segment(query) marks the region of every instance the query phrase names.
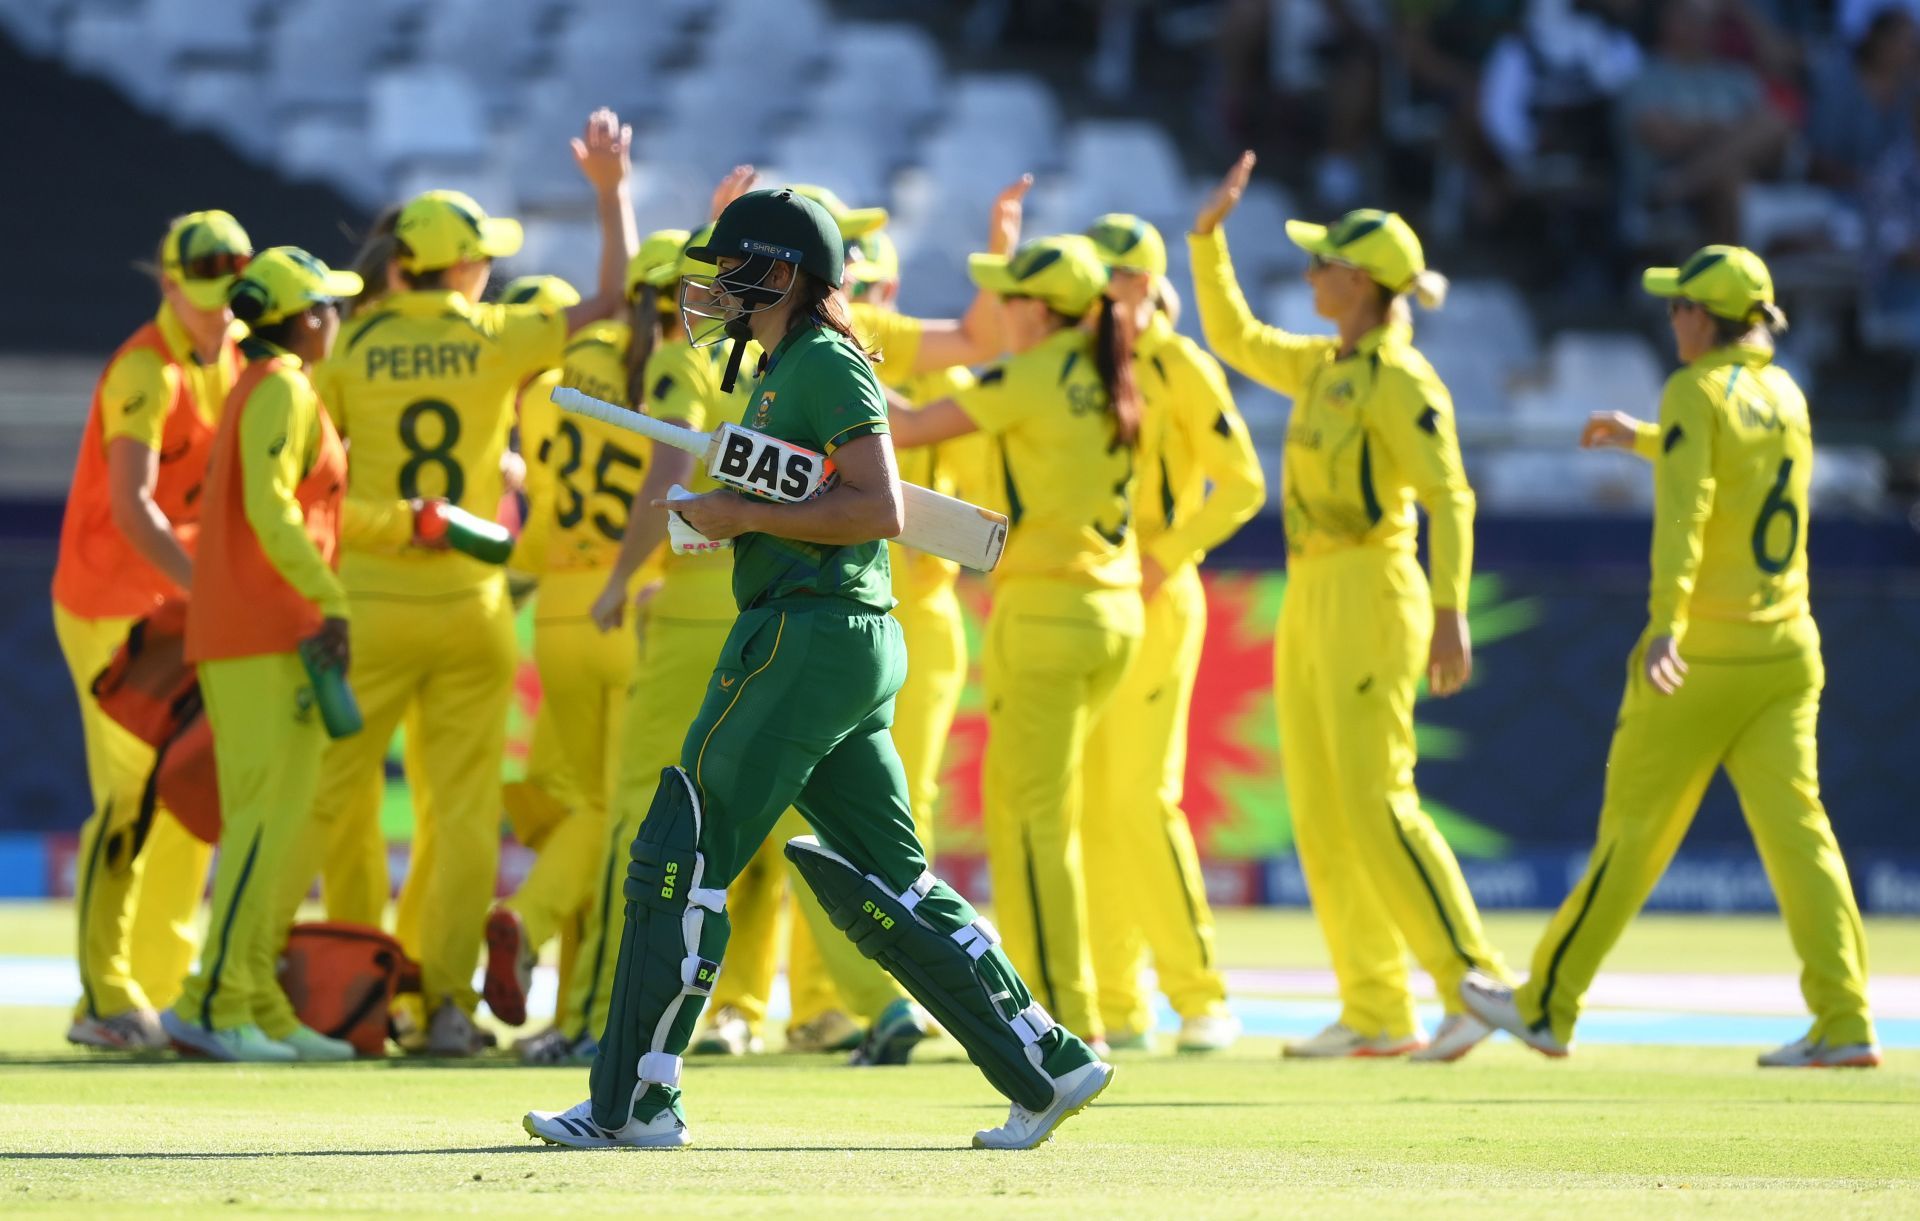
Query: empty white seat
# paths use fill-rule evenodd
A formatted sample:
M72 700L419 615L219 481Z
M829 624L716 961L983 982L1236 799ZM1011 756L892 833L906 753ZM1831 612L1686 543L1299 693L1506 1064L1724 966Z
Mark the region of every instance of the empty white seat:
M386 7L347 0L287 0L268 34L267 100L281 110L314 106L354 107L364 103L367 79L372 69L391 46L397 15Z
M340 114L318 112L294 117L281 126L275 145L280 170L294 180L327 183L351 200L370 211L390 201L385 176L366 155L367 141L364 123Z
M90 9L75 13L66 25L65 60L76 71L108 81L145 109L157 109L165 100L171 73L169 62L152 54L145 22L137 11L106 11Z
M1056 168L1059 163L1059 121L1057 107L1045 86L1031 76L1014 73L975 73L960 77L950 90L948 116L943 130L957 135L971 145L985 147L997 143L1005 149L1004 156L1025 170L1040 171Z
M842 128L828 128L816 122L797 128L772 143L769 164L761 169L766 183L793 182L815 183L833 190L854 207L885 205L890 195L888 170L877 149L859 140L858 133Z
M525 0L515 3L499 3L494 0L438 0L428 8L416 43L422 61L450 65L467 73L472 79L489 83L482 100L495 115L511 110L517 97L514 86L547 50L543 33L548 23L550 6Z
M390 168L402 162L420 160L469 161L483 157L488 150L487 126L478 91L465 72L442 64L385 70L371 80L368 111L370 151L377 165Z
M1543 386L1515 392L1513 399L1516 415L1529 426L1572 430L1574 436L1588 413L1615 409L1644 417L1656 409L1666 372L1650 344L1638 335L1606 332L1568 332L1556 337L1548 348L1547 378Z
M1470 451L1466 456L1468 471L1482 508L1506 511L1581 510L1644 511L1652 502L1651 477L1645 463L1631 455L1614 452L1596 453L1576 450L1570 442L1565 447Z
M1304 271L1309 257L1285 235L1285 221L1301 215L1283 188L1268 181L1251 182L1225 227L1236 269L1249 283L1276 276L1296 276ZM1217 183L1217 178L1204 178L1189 185L1177 228L1167 232L1170 247L1177 240L1184 246L1184 234L1191 225L1194 213Z
M497 153L507 169L526 209L590 210L593 193L578 169L568 142L581 134L590 111L607 100L597 91L567 76L555 76L527 88L519 120L500 143Z
M632 190L636 222L642 234L664 228L694 229L708 219L712 194L719 178L697 167L665 163L643 162L637 166Z
M263 0L147 0L146 13L150 46L155 54L169 58L182 56L247 57L255 53L261 40L255 21L263 6Z
M1888 475L1887 459L1882 452L1870 448L1817 446L1811 477L1810 497L1814 510L1843 509L1859 512L1876 513L1884 510Z
M45 57L58 54L62 46L61 23L70 0L0 0L0 30L5 30L22 49L34 56Z
M945 89L945 70L938 50L929 35L912 25L853 22L837 27L831 41L831 79L816 95L831 99L840 91L872 101L865 117L883 124L909 124L932 117L938 111ZM834 108L815 101L816 110Z
M256 160L270 160L276 140L276 131L261 122L257 111L263 87L261 75L257 68L212 64L202 66L184 65L174 73L167 111L174 122L187 130L208 131L217 134L242 153Z
M1142 121L1090 120L1075 125L1066 142L1066 176L1074 194L1085 201L1082 208L1094 215L1107 211L1126 211L1148 216L1166 216L1191 207L1186 178L1171 140L1158 125Z
M738 64L759 89L785 87L804 77L826 55L830 34L827 17L815 0L727 0L719 9L708 38L716 63Z

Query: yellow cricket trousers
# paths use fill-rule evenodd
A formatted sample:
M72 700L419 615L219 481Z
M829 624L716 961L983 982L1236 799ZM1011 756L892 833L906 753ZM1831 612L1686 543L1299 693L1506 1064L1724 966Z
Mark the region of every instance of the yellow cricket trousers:
M983 767L984 813L994 914L1012 963L1054 1017L1076 1035L1092 1041L1104 1033L1095 1004L1081 844L1082 766L1088 737L1136 652L1143 629L1143 611L1137 589L1099 590L1067 582L1025 579L1003 581L995 590L984 656L989 735Z
M1408 947L1432 977L1449 1013L1463 1011L1458 984L1470 968L1507 979L1505 966L1484 935L1479 915L1452 851L1420 804L1413 777L1416 755L1413 709L1429 651L1433 613L1426 578L1413 556L1380 548L1357 547L1328 556L1292 559L1276 636L1275 684L1283 767L1297 848L1318 921L1332 958L1342 1002L1340 1022L1366 1036L1405 1036L1417 1029L1405 958Z
M272 1038L290 1035L299 1023L276 980L276 963L310 870L296 866L299 851L312 849L314 837L306 833L327 739L304 666L295 652L208 661L198 666L201 689L212 732L222 812L222 826L207 933L196 972L187 979L174 1009L181 1018L215 1031L256 1023Z
M501 815L500 778L506 716L516 655L512 608L503 579L496 578L476 589L419 600L363 595L353 600L353 653L349 676L365 721L363 732L329 745L314 811L332 849L359 855L378 834L376 806L369 806L370 776L377 774L394 731L410 703L417 702L420 760L430 797L431 845L419 908L423 1003L428 1015L449 999L471 1014L479 999L472 985L497 869ZM328 894L329 915L340 920L365 914L344 915Z
M1194 840L1182 807L1188 722L1206 630L1206 599L1198 568L1190 565L1169 577L1146 607L1146 631L1139 650L1093 730L1086 752L1082 841L1093 964L1103 1025L1109 1031L1137 1033L1151 1029L1151 1009L1140 979L1145 950L1151 950L1160 988L1181 1017L1202 1017L1225 1003L1225 982L1215 963L1215 930Z
M560 1007L575 1025L568 1034L599 1034L604 1025L618 955L623 906L620 897L630 845L653 799L661 769L675 762L687 730L699 706L731 620L670 619L644 611L608 799L607 839L592 889L571 986Z
M77 883L78 963L83 990L75 1015L103 1018L134 1010L171 1006L193 962L196 945L194 918L204 890L212 849L187 832L163 806L157 811L140 856L131 856L133 833L143 790L154 763L154 751L100 711L91 692L92 682L126 638L131 618L83 619L54 604L55 633L77 690L93 809L80 830Z
M639 644L632 631L601 632L591 619L590 608L606 580L603 570L552 572L544 578L535 603L534 654L542 685L541 714L550 722L567 777L564 789L574 798L570 812L530 846L538 853L535 865L507 904L523 920L529 945L540 946L562 929L575 928L586 913L607 846L608 796Z
M907 678L895 700L895 718L891 733L906 776L917 835L930 863L934 860L934 826L946 746L966 683L968 659L963 616L956 589L951 583L934 587L912 601L902 601L893 612L901 627L909 659Z
M1644 636L1629 662L1628 681L1610 751L1597 839L1587 872L1559 909L1535 950L1530 979L1515 994L1520 1012L1549 1026L1557 1039L1570 1043L1586 992L1608 952L1656 885L1683 838L1716 769L1727 769L1802 966L1801 992L1815 1019L1811 1037L1835 1045L1874 1040L1866 992L1868 950L1846 867L1819 795L1816 736L1820 695L1825 677L1818 630L1810 615L1778 624L1695 622L1680 644L1689 671L1677 693L1662 696L1643 676Z

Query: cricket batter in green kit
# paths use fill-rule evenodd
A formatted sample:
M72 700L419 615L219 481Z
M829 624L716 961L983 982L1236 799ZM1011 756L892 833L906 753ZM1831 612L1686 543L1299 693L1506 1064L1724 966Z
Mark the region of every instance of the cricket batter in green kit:
M607 1022L591 1072L591 1098L564 1112L531 1112L523 1124L533 1136L571 1147L674 1147L691 1143L680 1094L681 1058L722 964L729 931L725 890L791 804L819 835L791 840L785 851L839 929L889 972L958 1040L995 1088L1012 1102L1006 1125L975 1134L977 1148L1032 1148L1105 1089L1114 1071L1036 1002L1000 948L998 934L958 893L928 872L909 807L907 784L888 730L907 661L892 602L886 542L903 528L903 503L880 384L851 330L842 289L844 243L833 220L818 203L783 188L750 192L726 207L706 243L687 256L718 268L711 280L689 278L681 307L693 343L756 340L766 352L746 426L831 457L836 478L811 500L778 504L723 490L662 503L708 539L734 543L734 594L740 609L675 767L667 767L631 851L624 887L625 919Z

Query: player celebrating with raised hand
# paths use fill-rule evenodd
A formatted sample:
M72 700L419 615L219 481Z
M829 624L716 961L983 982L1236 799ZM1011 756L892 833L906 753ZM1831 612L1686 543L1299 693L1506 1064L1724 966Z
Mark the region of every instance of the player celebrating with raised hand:
M1014 1148L1036 1146L1105 1087L1113 1071L1033 1001L988 926L956 892L926 872L888 725L906 662L890 607L885 539L900 533L904 516L881 387L851 333L842 296L843 241L820 205L784 189L749 192L728 207L693 257L718 264L706 310L723 318L736 345L754 338L767 352L749 423L770 437L833 456L838 479L812 499L777 504L721 490L671 504L700 535L735 542L733 587L740 608L677 767L664 768L652 808L633 844L625 887L626 917L610 1013L592 1073L592 1098L563 1113L529 1113L529 1133L575 1147L685 1145L690 1139L680 1107L680 1058L721 962L730 931L723 890L789 805L797 805L823 839L796 838L787 850L838 926L905 983L1013 1103L1005 1126L976 1134L976 1146Z
M314 380L350 447L349 495L357 499L436 496L490 519L501 500L501 464L519 386L542 370L561 364L568 334L624 307L626 267L636 244L627 187L630 131L605 109L592 115L573 152L596 194L601 240L598 286L592 299L563 312L537 306L477 305L495 259L518 251L523 236L518 222L487 217L473 200L456 192L430 191L404 205L395 222L394 292L352 321ZM341 572L355 609L353 681L366 720L366 732L336 743L327 756L315 813L334 835L328 902L335 919L334 876L362 877L359 922L376 923L385 888L378 825L344 825L343 812L365 810L361 797L407 704L418 700L422 756L436 846L423 904L420 953L430 1052L459 1056L477 1051L483 1039L470 1018L479 998L471 986L497 863L500 766L516 650L507 585L500 568L457 553L428 553L415 548L348 545Z
M331 270L301 249L276 246L253 259L229 289L235 314L253 330L241 347L249 362L231 394L211 449L186 634L186 657L195 663L214 740L222 813L221 843L206 941L198 968L161 1021L176 1044L194 1053L228 1061L345 1060L354 1048L302 1025L275 977L275 962L312 870L301 866L314 846L309 817L327 734L351 732L320 692L314 669L343 671L349 655L348 597L335 574L347 475L346 452L306 372L330 351L339 323L335 300L360 291L358 275ZM404 541L412 536L416 513L396 499L384 505L356 501L356 534Z
M897 414L892 427L902 448L947 441L979 429L999 441L1010 526L1004 555L993 574L994 596L984 655L989 734L983 769L984 816L994 897L1015 966L1034 979L1061 1022L1089 1041L1102 1037L1089 948L1082 854L1083 761L1088 737L1136 651L1145 626L1131 502L1142 413L1123 327L1106 289L1109 274L1091 240L1074 234L1028 242L1012 255L974 254L969 268L976 283L999 296L1013 356L954 397ZM1099 307L1097 329L1081 325Z
M252 255L251 241L236 220L224 211L204 211L175 218L161 242L158 263L159 310L111 358L94 393L67 502L52 587L55 634L72 674L80 705L93 809L80 831L77 912L81 995L67 1038L76 1044L111 1050L136 1050L166 1046L156 1009L171 1004L194 959L192 922L205 883L210 851L162 808L146 829L137 825L154 751L100 710L90 686L137 621L167 600L186 596L207 456L223 405L243 366L236 339L244 332L227 310L226 290Z
M1519 989L1474 973L1461 986L1472 1011L1550 1057L1569 1053L1584 997L1600 965L1669 864L1715 772L1724 767L1735 788L1800 961L1802 992L1815 1021L1805 1036L1759 1057L1762 1067L1872 1067L1881 1060L1868 1005L1866 940L1845 864L1819 796L1816 731L1824 671L1818 630L1810 612L1806 533L1813 446L1806 398L1789 373L1773 362L1774 336L1786 327L1766 264L1744 247L1707 246L1677 268L1650 268L1643 277L1647 292L1667 299L1678 358L1685 364L1665 383L1656 423L1607 412L1592 418L1581 440L1588 447L1630 449L1653 463L1655 494L1649 622L1629 662L1627 687L1611 745L1596 845L1585 875L1569 894L1535 949L1531 977Z
M562 366L533 379L519 398L520 443L526 456L528 516L509 567L538 578L532 650L542 686L539 719L547 727L544 740L557 746L559 783L571 806L556 819L533 816L526 801L515 824L515 835L536 852L536 861L513 896L493 909L486 922L488 959L483 994L492 1013L511 1026L525 1023L527 992L540 946L585 918L606 849L607 803L637 644L632 633L601 633L590 614L624 537L650 454L643 440L591 420L561 417L550 390L561 383L619 402L638 390L642 369L665 324L648 280L678 260L686 230L662 230L645 237L626 270L627 318L591 322L569 339ZM530 296L555 292L551 277L543 277Z
M1505 977L1451 849L1422 808L1412 780L1416 755L1413 710L1421 677L1443 698L1462 688L1472 671L1467 612L1475 502L1461 463L1450 394L1412 343L1408 295L1435 309L1444 299L1446 279L1427 269L1421 244L1403 218L1371 209L1352 212L1330 227L1289 220L1287 234L1312 256L1307 276L1317 313L1337 327L1336 337L1293 335L1257 321L1241 293L1220 227L1245 189L1255 158L1246 152L1199 211L1190 239L1198 306L1208 344L1224 363L1294 399L1283 460L1282 491L1290 574L1276 635L1275 685L1288 796L1301 862L1340 988L1341 1017L1316 1036L1285 1049L1294 1057L1397 1056L1446 1061L1464 1055L1490 1032L1457 1001L1459 983L1471 969ZM1418 1026L1405 962L1408 948L1434 979L1449 1014L1429 1045ZM1418 564L1416 501L1428 511L1431 579Z
M1227 540L1264 502L1265 488L1257 454L1216 359L1175 329L1163 238L1152 224L1131 215L1109 213L1087 231L1112 272L1109 294L1122 306L1134 335L1133 372L1144 406L1133 515L1140 547L1146 627L1142 645L1094 730L1086 752L1083 844L1092 954L1103 1024L1112 1047L1147 1047L1152 1013L1140 981L1143 952L1151 949L1158 985L1182 1020L1177 1046L1183 1051L1220 1051L1238 1038L1239 1023L1227 1009L1224 978L1215 961L1214 926L1192 834L1182 809L1188 721L1206 628L1206 600L1197 565L1206 551Z

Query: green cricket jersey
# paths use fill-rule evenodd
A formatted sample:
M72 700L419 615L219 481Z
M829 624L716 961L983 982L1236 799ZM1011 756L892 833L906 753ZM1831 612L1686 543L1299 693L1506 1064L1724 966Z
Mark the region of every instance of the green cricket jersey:
M790 333L773 352L755 390L744 425L779 439L830 455L848 441L888 430L886 401L877 376L866 358L842 335L826 327L804 324ZM884 611L894 606L887 550L883 540L840 546L809 543L762 533L748 533L734 540L733 592L742 612L775 599L798 594L841 597Z

